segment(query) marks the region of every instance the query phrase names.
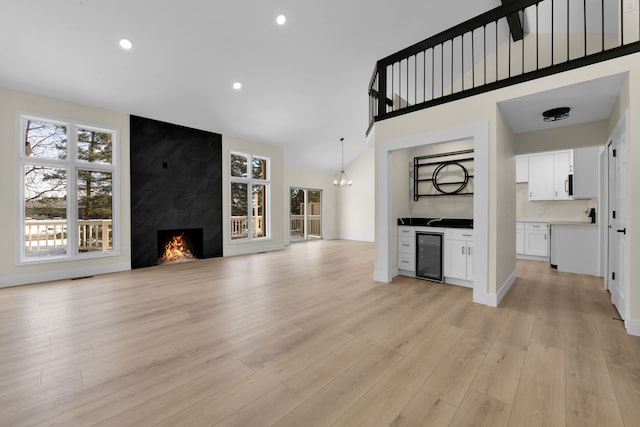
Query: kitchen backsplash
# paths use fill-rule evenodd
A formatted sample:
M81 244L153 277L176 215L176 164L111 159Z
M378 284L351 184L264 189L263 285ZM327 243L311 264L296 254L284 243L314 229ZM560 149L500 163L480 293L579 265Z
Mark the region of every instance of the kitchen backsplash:
M597 200L578 200L556 201L528 201L528 183L518 183L516 186L516 221L565 221L588 222L588 216L587 216L589 208L597 208Z

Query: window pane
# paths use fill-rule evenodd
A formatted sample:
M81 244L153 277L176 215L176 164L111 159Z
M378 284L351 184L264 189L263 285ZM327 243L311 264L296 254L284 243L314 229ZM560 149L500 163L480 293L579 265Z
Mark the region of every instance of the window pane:
M266 226L267 222L266 213L266 185L253 185L252 196L253 229L253 238L266 237Z
M248 198L248 188L247 184L237 183L231 183L231 239L238 239L248 237L248 208L247 204Z
M231 176L236 177L242 177L247 178L247 168L248 160L246 156L234 154L231 154Z
M108 132L102 132L83 129L78 129L78 160L93 163L112 164L112 150L113 134Z
M66 159L66 154L67 144L66 127L61 125L32 119L24 119L24 132L25 154L27 156L57 159Z
M80 170L77 177L78 217L78 248L79 252L100 251L108 251L113 250L112 199L112 188L113 180L112 173Z
M67 254L67 227L66 214L67 194L66 169L28 165L25 168L25 187L24 191L25 197L24 203L25 211L25 256L28 258L41 256L62 255Z
M256 179L267 180L267 160L259 158L252 158L252 177Z

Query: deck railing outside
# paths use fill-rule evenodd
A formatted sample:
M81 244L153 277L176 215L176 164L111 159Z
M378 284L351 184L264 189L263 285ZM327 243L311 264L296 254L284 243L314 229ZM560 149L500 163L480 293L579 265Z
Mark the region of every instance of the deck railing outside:
M626 55L640 51L640 7L634 2L630 8L627 0L514 0L378 61L369 85L369 132L375 121L381 120L507 86Z
M249 221L247 216L231 216L231 235L232 239L244 238L248 237ZM254 235L260 236L264 235L264 223L263 216L253 216L253 231Z
M305 230L305 215L295 215L291 214L290 217L290 231L291 235L305 236L305 231L307 236L321 237L321 215L307 215L308 230Z
M67 221L63 219L56 220L25 220L25 246L27 256L39 254L63 252L67 251ZM113 249L113 228L111 219L93 219L91 220L78 220L78 249L81 252L92 251L107 251Z

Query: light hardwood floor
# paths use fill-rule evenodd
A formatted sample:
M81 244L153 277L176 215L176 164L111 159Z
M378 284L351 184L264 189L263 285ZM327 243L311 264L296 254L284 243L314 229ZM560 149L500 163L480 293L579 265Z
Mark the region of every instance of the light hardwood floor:
M498 309L472 303L470 289L401 277L386 285L372 282L374 247L370 242L317 241L290 245L284 251L155 267L76 280L0 289L0 426L192 426L389 426L636 426L640 421L640 338L627 335L597 277L558 273L539 261L518 261L519 278Z

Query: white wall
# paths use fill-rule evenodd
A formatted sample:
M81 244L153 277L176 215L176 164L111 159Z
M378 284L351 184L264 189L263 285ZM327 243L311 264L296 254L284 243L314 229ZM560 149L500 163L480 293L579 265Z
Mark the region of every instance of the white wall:
M573 149L582 147L599 146L605 145L609 132L609 120L600 120L581 124L559 127L551 129L515 134L516 155L545 152L566 149Z
M0 241L0 287L5 286L89 275L130 269L130 196L129 151L129 115L45 97L0 88L0 180L3 190L0 194L0 233L3 237ZM18 171L18 135L21 135L18 118L18 113L28 113L34 115L81 122L118 131L118 140L115 148L116 160L120 178L118 192L119 198L117 207L119 218L114 238L119 248L119 255L79 260L70 260L24 265L18 265L18 252L23 245L19 240L19 210L23 203L19 198L17 190L21 171Z
M375 151L373 147L369 147L361 156L345 167L345 171L354 184L350 187L336 188L338 209L339 233L341 239L365 241L373 242L375 238Z
M285 244L288 230L282 220L287 214L285 207L286 200L284 190L284 162L282 149L278 147L256 143L229 136L222 135L222 153L223 159L222 163L223 207L223 255L228 256L282 249ZM230 152L237 152L270 158L271 194L270 198L271 208L271 232L269 238L259 239L252 241L230 241L230 178Z

